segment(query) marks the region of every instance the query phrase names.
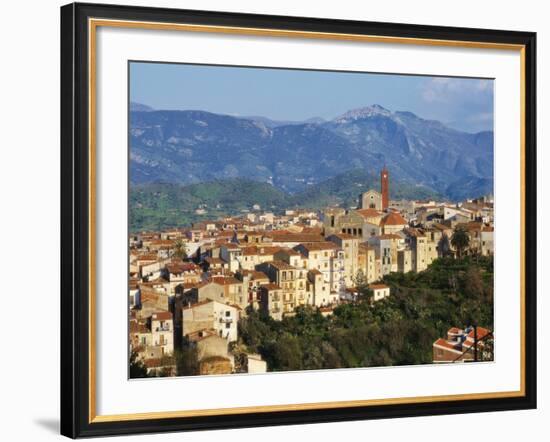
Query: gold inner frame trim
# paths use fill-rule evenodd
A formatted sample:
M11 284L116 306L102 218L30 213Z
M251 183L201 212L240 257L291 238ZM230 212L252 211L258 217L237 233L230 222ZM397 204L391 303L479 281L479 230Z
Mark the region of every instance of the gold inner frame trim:
M422 403L433 402L506 398L521 397L525 396L525 340L526 336L525 313L525 133L526 126L525 115L526 102L525 77L525 46L520 44L507 44L499 43L383 36L340 33L330 33L257 28L132 21L90 18L88 22L89 50L88 62L89 110L89 230L89 368L89 423L97 423L140 420L241 414L324 409ZM256 36L298 38L377 43L486 49L518 51L520 55L520 180L521 218L520 241L520 389L516 391L476 393L361 400L224 408L103 415L96 415L96 286L95 282L96 266L96 81L96 42L97 30L99 26L106 27L178 31Z

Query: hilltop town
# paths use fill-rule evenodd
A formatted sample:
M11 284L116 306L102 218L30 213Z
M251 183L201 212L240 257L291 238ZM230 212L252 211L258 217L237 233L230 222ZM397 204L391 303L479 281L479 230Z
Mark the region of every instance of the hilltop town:
M380 172L380 189L372 189L360 194L358 208L328 207L324 210L288 209L281 213L262 211L258 206L245 215L198 222L187 228L177 228L131 234L129 240L129 317L130 377L195 374L261 373L272 369L260 354L248 350L239 338L239 323L254 311L277 322L294 315L299 308L308 306L327 318L339 306L354 303L367 292L372 305L392 296L391 287L383 281L388 275L424 272L438 257L493 256L494 217L493 202L491 196L454 203L439 201L391 200L390 171L385 168ZM461 357L462 344L472 341L477 347L478 329L460 328L449 329L448 337L434 342L434 362L448 362ZM186 357L190 360L188 370L177 369ZM490 331L479 327L479 335L485 337ZM469 356L473 354L470 347L465 349Z

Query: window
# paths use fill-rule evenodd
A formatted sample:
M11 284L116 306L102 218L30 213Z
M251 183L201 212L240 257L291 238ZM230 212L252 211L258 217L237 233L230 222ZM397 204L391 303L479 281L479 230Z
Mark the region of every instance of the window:
M231 325L230 323L226 323L225 326L226 329L228 329L232 326Z
M226 311L225 314L226 317L230 317L231 313L230 311Z

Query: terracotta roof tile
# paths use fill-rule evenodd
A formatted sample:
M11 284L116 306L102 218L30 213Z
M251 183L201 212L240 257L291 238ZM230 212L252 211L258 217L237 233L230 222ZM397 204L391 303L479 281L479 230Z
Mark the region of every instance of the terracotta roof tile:
M380 225L384 226L388 225L389 226L394 225L392 226L401 225L405 225L409 224L407 222L400 213L396 212L391 212L385 216L381 221Z

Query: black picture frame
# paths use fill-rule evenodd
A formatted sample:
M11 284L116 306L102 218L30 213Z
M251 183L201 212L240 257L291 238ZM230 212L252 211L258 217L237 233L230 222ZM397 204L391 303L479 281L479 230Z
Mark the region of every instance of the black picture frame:
M61 7L61 434L72 438L124 434L247 427L463 413L536 408L536 150L536 33L339 20L156 8L74 3ZM170 23L179 23L264 29L276 29L322 33L335 33L520 45L524 46L525 116L525 162L524 239L526 244L524 257L525 323L524 349L525 363L525 396L483 399L329 408L311 410L281 411L209 416L90 422L89 369L89 282L90 246L88 234L90 223L89 203L90 193L88 176L90 161L87 149L89 135L88 21L90 17L110 19Z

